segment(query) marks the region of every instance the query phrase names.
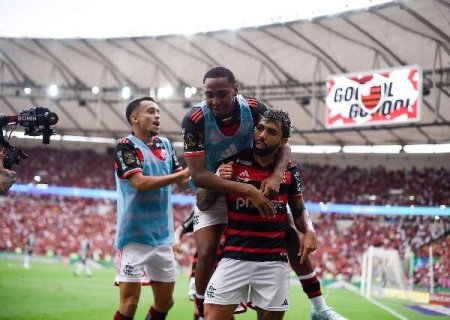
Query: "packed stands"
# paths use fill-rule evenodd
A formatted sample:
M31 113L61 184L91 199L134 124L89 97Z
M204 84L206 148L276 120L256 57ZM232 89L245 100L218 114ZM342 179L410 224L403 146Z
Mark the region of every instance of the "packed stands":
M321 278L335 278L357 281L361 271L361 255L370 245L397 249L403 258L415 253L415 262L414 284L422 286L428 286L428 246L433 246L435 261L434 265L436 286L450 288L450 264L448 260L450 244L450 220L446 218L437 219L431 216L378 216L335 214L313 214L320 248L312 255ZM14 251L23 247L28 233L33 232L36 238L35 253L39 255L51 255L66 257L77 252L81 241L85 237L91 240L93 250L99 260L113 260L115 252L114 245L116 204L114 200L104 200L84 198L29 195L11 193L8 197L1 199L0 208L3 217L0 221L0 251ZM383 167L369 168L323 166L303 164L303 171L305 188L304 192L306 201L363 204L415 205L430 206L450 205L450 174L446 168L432 168L390 171ZM97 153L91 150L80 150L30 149L26 151L34 161L23 161L20 166L18 183L33 183L35 175L39 175L43 184L105 189L115 189L112 155ZM194 250L192 236L185 236L184 250L186 254L177 255L178 263L188 266ZM192 211L192 204L174 204L175 227Z

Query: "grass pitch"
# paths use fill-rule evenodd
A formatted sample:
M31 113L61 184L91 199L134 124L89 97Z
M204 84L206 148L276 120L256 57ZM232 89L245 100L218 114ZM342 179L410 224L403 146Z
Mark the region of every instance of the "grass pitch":
M118 301L118 288L113 285L115 270L111 268L103 269L94 269L94 274L92 278L74 276L75 267L61 264L45 264L31 261L31 269L23 269L21 260L8 260L0 259L0 319L29 320L76 320L81 319L110 320L117 309ZM328 304L348 318L361 320L378 319L387 320L396 318L355 293L342 289L332 289L322 288ZM168 315L167 320L192 320L193 304L187 298L188 279L186 275L180 274L177 280L175 291L175 305ZM309 320L310 304L299 285L294 284L291 288L291 309L286 313L285 320ZM381 301L408 319L420 320L424 319L443 320L449 318L442 316L427 317L408 309L404 300L391 300ZM144 286L135 319L144 319L152 300L151 289ZM250 310L243 314L237 315L235 320L243 320L256 319L254 311Z

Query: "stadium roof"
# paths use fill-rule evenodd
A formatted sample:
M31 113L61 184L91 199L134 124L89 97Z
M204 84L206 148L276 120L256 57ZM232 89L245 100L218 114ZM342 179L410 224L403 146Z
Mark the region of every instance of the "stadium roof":
M180 121L186 112L186 102L193 103L202 100L201 83L204 73L213 66L222 65L234 71L240 83L242 93L254 95L270 106L279 106L289 110L294 119L295 134L291 140L292 144L393 144L450 142L450 3L444 0L417 0L389 3L330 16L319 16L310 20L299 19L257 27L195 33L190 35L169 35L95 39L53 39L0 37L0 113L12 114L32 105L48 105L59 114L58 134L119 138L130 130L124 118L125 101L121 97L128 92L133 96L152 94L159 96L163 121L161 134L167 135L175 141L181 141ZM363 70L392 68L405 65L417 65L423 68L426 86L431 91L424 99L421 121L417 124L344 130L327 130L324 125L325 113L324 96L326 79L329 75L356 72ZM51 99L46 92L52 83L58 95ZM152 12L147 19L151 20L158 12ZM78 17L79 24L83 24L83 17ZM146 8L133 7L136 12ZM185 99L185 92L193 96Z
M210 0L192 0L188 1L172 0L159 1L137 0L124 1L120 0L67 0L63 1L47 0L22 0L10 1L0 0L0 36L9 37L48 38L109 38L147 36L156 36L172 34L188 34L226 29L233 30L245 27L251 27L298 20L306 20L321 16L329 16L348 11L365 9L390 2L393 0L348 0L344 1L324 0L309 1L305 0L279 0L276 4L268 2L255 5L255 1L228 0L222 5L212 6Z

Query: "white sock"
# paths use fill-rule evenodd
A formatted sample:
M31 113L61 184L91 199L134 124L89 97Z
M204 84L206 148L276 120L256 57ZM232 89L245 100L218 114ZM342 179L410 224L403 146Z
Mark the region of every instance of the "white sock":
M24 268L30 268L30 266L29 259L30 259L28 255L25 255L24 258Z
M311 273L306 275L300 276L298 276L299 281L300 280L304 280L313 278L316 274L316 272L314 271Z
M199 295L201 294L196 293L196 298L200 299L204 299L206 297L203 295Z
M328 307L322 295L320 296L314 297L310 299L309 299L312 305L315 310L321 310Z

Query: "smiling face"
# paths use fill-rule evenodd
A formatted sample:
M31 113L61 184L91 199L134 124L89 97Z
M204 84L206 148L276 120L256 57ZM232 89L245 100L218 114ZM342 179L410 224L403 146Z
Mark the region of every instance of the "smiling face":
M207 105L211 110L216 118L222 118L226 117L231 114L234 109L235 96L237 95L238 91L238 85L235 83L230 83L226 77L222 77L218 78L206 78L204 82L205 101Z
M253 136L253 151L256 155L263 156L267 156L271 154L275 154L279 148L283 146L287 142L287 138L283 138L282 128L283 129L281 121L269 121L263 117L259 122L255 128Z
M145 100L140 102L139 107L135 109L135 110L130 117L134 132L138 137L141 136L140 138L156 136L159 132L160 128L160 111L158 106L154 101Z

